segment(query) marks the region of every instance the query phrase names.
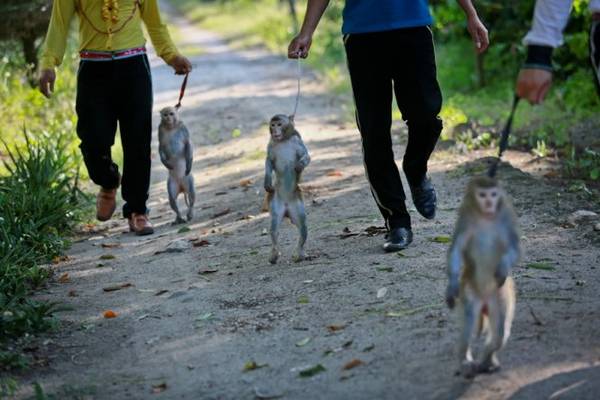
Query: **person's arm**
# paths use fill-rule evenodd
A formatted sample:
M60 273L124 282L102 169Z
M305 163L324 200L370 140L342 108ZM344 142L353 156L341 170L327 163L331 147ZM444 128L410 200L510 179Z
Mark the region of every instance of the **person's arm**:
M563 31L567 24L573 0L537 0L535 7L532 28L522 41L527 45L527 53L526 60L517 78L516 91L518 96L527 100L532 104L538 104L543 101L551 86L552 80L552 57L553 49L561 45L563 40Z
M48 30L41 54L40 59L40 90L45 96L49 98L54 90L54 85L56 78L55 67L61 64L64 56L68 34L72 19L75 12L75 4L74 0L54 0Z
M176 74L185 74L191 72L192 68L191 64L188 59L183 56L179 53L170 36L166 25L162 20L157 2L157 0L144 0L141 6L141 16L143 21L146 26L149 35L158 55L169 65L174 68Z
M304 19L300 32L291 42L288 48L288 58L307 58L312 42L312 37L318 25L321 18L329 3L329 0L308 0L306 13Z
M489 39L487 30L479 18L476 10L471 0L457 0L463 10L467 18L467 28L472 38L477 52L482 53L489 47Z

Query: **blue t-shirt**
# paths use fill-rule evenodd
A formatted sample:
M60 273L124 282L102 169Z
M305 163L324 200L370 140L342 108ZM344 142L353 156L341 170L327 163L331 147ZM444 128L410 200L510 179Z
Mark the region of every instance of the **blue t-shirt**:
M373 32L377 32L397 29L430 25L432 20L428 5L428 0L346 0L345 7L343 13L343 23L342 30L343 34L347 34Z

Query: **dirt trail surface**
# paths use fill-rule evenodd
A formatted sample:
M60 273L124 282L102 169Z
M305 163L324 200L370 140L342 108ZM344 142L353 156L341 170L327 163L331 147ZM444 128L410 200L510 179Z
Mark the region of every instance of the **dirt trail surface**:
M565 229L561 222L573 211L594 207L567 190L568 183L541 178L548 165L524 153L510 152L499 173L520 215L525 256L515 273L518 290L517 312L512 336L500 357L504 368L495 375L481 375L470 381L454 376L457 331L455 316L444 307L446 243L434 242L434 237L450 235L467 178L485 167L484 153L459 154L438 150L429 167L440 201L437 220L428 222L413 212L415 243L400 255L382 253L381 222L364 175L359 134L315 75L305 70L297 125L314 159L306 171L303 186L309 221L308 261L293 263L290 258L298 235L290 223L282 226L282 260L275 266L269 264L268 214L259 212L263 197L262 178L269 116L292 111L295 93L295 64L261 50L233 51L216 35L196 29L163 4L178 29L182 48L200 47L181 113L191 131L195 147L194 174L198 191L195 217L191 224L174 226L166 194L166 173L154 149L153 180L150 199L151 217L157 227L156 235L140 238L128 233L122 219L98 225L77 239L64 262L53 266L56 278L38 297L73 307L59 315L61 326L57 333L39 341L39 366L21 378L25 383L17 398L27 398L33 394L31 383L39 381L46 394L58 399L453 399L545 399L550 398L597 399L600 394L600 253L597 235L588 223ZM156 110L176 102L181 79L155 57L152 61ZM404 152L405 127L394 124L397 158ZM311 377L300 377L300 370L320 365L325 369ZM109 320L102 315L110 309L119 315Z

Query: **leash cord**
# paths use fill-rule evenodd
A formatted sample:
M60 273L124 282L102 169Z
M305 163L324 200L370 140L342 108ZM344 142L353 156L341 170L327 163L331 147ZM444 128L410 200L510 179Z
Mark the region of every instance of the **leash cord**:
M184 96L187 84L189 73L186 73L180 89L180 92L178 102L175 106L176 109L179 109L181 106L181 102Z
M488 176L492 178L496 176L497 169L501 160L502 155L508 146L508 141L511 131L513 121L520 98L515 93L512 105L511 111L504 127L501 133L498 156L494 161L490 167L488 171Z
M302 75L301 66L301 59L299 54L298 53L297 62L297 92L295 101L294 110L292 116L293 117L297 116L296 115L299 103L301 91L301 73Z

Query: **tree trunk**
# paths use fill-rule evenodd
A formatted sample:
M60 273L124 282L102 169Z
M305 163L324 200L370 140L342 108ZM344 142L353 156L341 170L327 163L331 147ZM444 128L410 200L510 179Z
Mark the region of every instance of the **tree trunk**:
M288 0L289 7L290 11L290 14L292 21L294 32L296 35L299 31L299 23L296 8L296 0Z

